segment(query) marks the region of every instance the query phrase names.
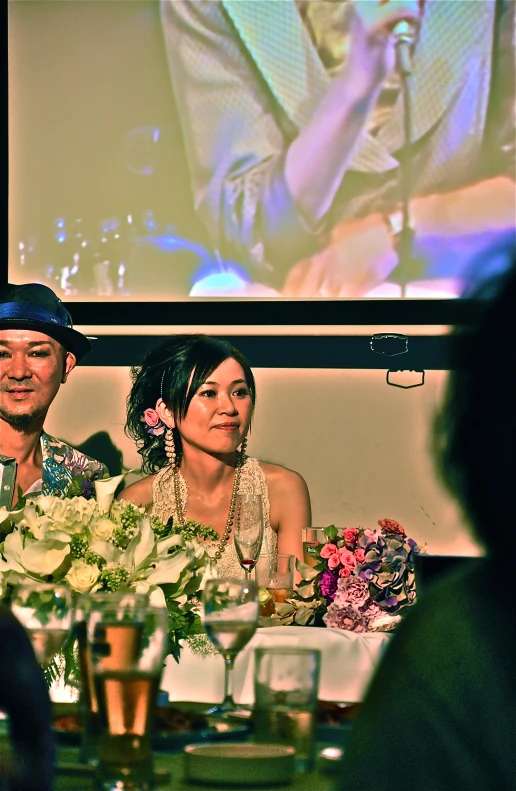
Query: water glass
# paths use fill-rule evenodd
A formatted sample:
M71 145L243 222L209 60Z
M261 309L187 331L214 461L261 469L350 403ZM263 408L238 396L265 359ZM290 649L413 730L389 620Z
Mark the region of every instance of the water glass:
M294 747L296 751L295 765L297 771L309 771L313 769L315 758L315 737L321 654L319 650L293 647L262 647L255 650L254 694L255 698L253 717L255 732L255 742L281 744Z
M168 646L168 614L165 608L147 608L143 611L128 595L127 602L122 596L112 604L105 602L92 607L87 617L87 635L91 653L94 685L97 700L101 731L97 772L98 787L106 791L147 791L153 788L153 766L150 739L155 704Z
M69 589L64 585L49 583L34 583L23 583L14 589L11 601L11 610L28 632L38 661L43 670L47 668L53 659L60 651L71 628L73 614L71 597Z
M232 694L232 682L234 662L239 653L254 635L258 622L258 587L254 581L228 578L229 579L211 579L207 581L202 595L203 610L202 621L207 636L224 659L225 674L224 679L224 696L221 704L210 709L209 713L223 716L229 712L239 711Z

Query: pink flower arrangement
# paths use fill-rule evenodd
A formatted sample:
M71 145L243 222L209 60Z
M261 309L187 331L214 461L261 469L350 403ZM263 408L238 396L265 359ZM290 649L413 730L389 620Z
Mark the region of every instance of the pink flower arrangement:
M355 631L366 631L378 627L372 624L382 616L386 624L383 628L390 628L398 619L397 612L416 602L416 587L414 569L415 555L421 551L415 541L407 536L403 527L393 519L381 519L376 529L358 527L338 529L334 526L325 528L326 543L314 544L314 557L317 562L314 568L305 566L302 581L286 606L284 616L294 623L312 624Z

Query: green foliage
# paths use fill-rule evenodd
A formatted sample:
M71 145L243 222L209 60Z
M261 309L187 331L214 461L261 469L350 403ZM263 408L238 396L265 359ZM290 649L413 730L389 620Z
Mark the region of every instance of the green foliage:
M204 540L218 540L220 535L209 525L206 526L192 520L187 520L184 526L179 528L178 533L186 540L191 540L196 538Z
M76 534L71 537L70 544L70 553L74 559L80 559L84 558L85 552L87 551L89 543L88 539L81 534Z
M173 520L171 516L164 524L157 516L153 515L150 518L151 527L157 539L161 540L168 537L173 534Z
M17 492L18 498L16 505L13 510L17 511L23 509L27 503L27 498L25 497L21 486L18 484L17 488Z
M174 598L166 597L166 601L168 612L169 638L169 647L170 653L178 663L181 649L180 641L193 635L203 634L203 629L199 614L195 610L195 602L188 603L180 609L178 602Z
M107 562L98 554L89 550L84 553L83 560L89 565L97 565L100 569Z
M43 668L43 674L47 688L50 689L50 687L60 679L62 673L62 669L61 664L58 657L54 657L47 667Z
M120 516L120 522L125 534L129 537L133 537L139 529L142 516L136 507L131 503L129 503L126 508Z
M84 495L84 489L82 484L85 479L85 475L81 473L73 477L70 483L66 492L66 497L70 498Z
M113 545L120 549L125 549L129 543L130 538L123 527L116 527L113 532L111 537L111 541Z
M105 568L101 570L98 580L100 590L111 592L115 592L124 585L127 581L129 574L128 570L120 566L113 568Z
M25 607L32 609L36 612L39 621L44 627L53 616L60 619L66 616L68 609L68 602L61 596L57 595L51 590L32 590L23 601Z

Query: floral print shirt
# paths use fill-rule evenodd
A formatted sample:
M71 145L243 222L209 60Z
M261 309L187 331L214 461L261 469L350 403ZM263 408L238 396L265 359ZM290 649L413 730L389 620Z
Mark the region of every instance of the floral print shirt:
M42 478L35 482L25 494L26 496L47 495L64 496L74 477L80 475L83 479L80 484L83 496L90 499L94 494L94 481L109 476L107 468L100 462L84 454L67 444L43 432L41 437L42 457ZM13 498L16 475L16 462L14 458L0 455L0 506L10 509Z

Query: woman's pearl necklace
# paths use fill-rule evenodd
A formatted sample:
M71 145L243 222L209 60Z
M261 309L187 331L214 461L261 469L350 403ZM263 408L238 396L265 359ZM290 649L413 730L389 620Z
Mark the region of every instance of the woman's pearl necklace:
M231 498L225 529L223 535L215 553L215 559L219 560L225 550L230 537L234 521L234 515L236 503L236 499L239 489L242 468L246 457L238 451ZM179 469L176 465L174 469L173 479L176 517L183 528L186 522L181 501L180 485L179 480ZM188 492L188 487L185 479L183 479Z

